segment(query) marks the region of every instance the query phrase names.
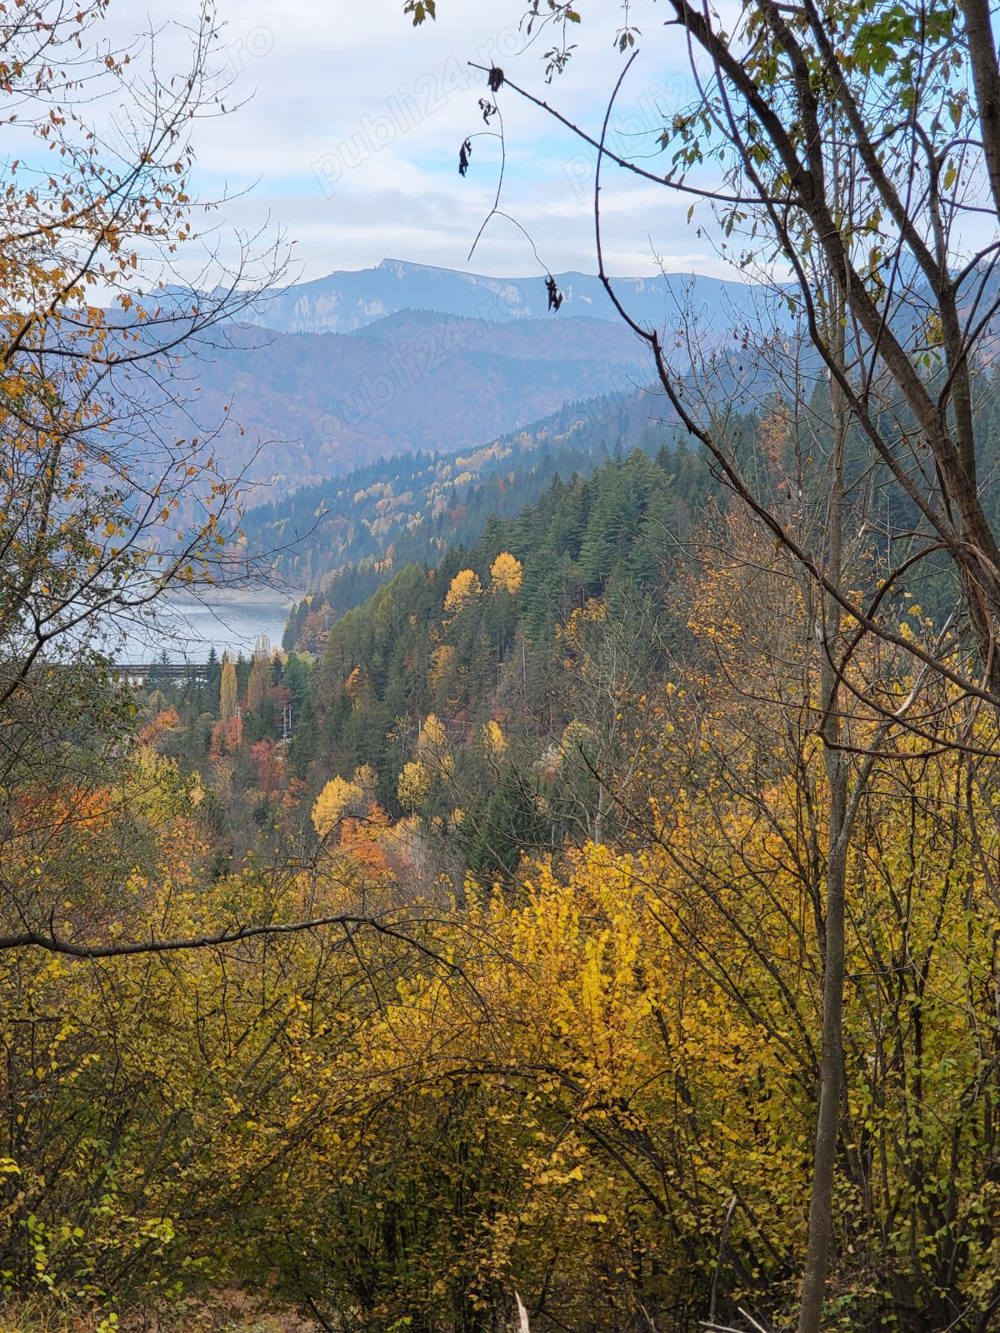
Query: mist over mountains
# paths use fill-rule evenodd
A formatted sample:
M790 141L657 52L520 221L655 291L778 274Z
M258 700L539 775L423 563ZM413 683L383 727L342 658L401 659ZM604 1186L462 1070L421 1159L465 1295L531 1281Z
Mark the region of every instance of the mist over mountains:
M264 504L379 459L419 451L442 454L479 448L558 412L565 405L612 394L630 396L654 378L648 349L616 314L598 277L573 272L556 276L563 304L549 312L544 278L500 279L385 259L373 269L342 273L261 296L243 310L240 323L224 324L210 339L172 359L157 407L159 418L178 437L211 433L218 467L228 476L243 474L253 486L248 504ZM617 289L637 319L656 326L681 373L690 363L693 348L727 357L739 329L774 326L771 298L760 288L693 275L619 279Z
M421 450L448 452L477 446L558 410L564 403L608 392L631 392L649 379L648 357L640 344L623 325L587 319L494 323L419 311L406 311L388 316L350 334L285 334L258 327L230 329L226 346L204 347L173 374L171 393L183 382L183 401L164 395L161 407L179 436L190 432L192 420L204 431L223 422L215 443L216 460L231 475L247 466L261 502L386 455Z

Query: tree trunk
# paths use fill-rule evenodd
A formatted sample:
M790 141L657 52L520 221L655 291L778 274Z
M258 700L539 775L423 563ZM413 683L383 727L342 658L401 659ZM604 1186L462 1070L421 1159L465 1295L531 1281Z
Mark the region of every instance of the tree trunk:
M833 1254L833 1190L841 1107L844 1091L843 1024L845 967L846 868L849 839L847 762L841 748L840 681L833 659L840 635L842 614L839 602L829 594L823 598L820 673L820 695L824 716L822 735L825 747L824 761L828 785L828 843L822 947L823 970L820 1084L815 1136L806 1257L797 1329L799 1333L820 1332L827 1278ZM831 412L834 431L828 513L827 564L831 583L839 586L843 562L844 461L849 411L838 381L831 380ZM831 300L832 346L842 369L846 364L844 303L835 293Z
M799 1333L819 1333L827 1278L833 1252L833 1186L843 1088L843 1020L845 965L845 909L847 850L846 803L847 784L846 764L840 752L828 751L827 769L830 776L830 841L826 878L826 904L823 958L823 1011L819 1101L816 1126L808 1233L808 1245L797 1328Z

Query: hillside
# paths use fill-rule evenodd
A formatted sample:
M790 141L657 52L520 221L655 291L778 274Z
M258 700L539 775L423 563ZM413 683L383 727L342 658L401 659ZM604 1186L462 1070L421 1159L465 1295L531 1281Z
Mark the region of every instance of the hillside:
M419 758L418 734L428 713L440 718L453 744L455 800L469 815L462 836L476 834L478 851L467 852L477 870L514 863L483 861L488 846L525 847L531 840L526 830L507 837L480 827L491 801L491 769L480 766L475 740L491 718L500 724L511 750L505 761L525 774L550 746L559 744L565 727L593 705L592 730L613 726L599 679L584 683L564 635L572 622L586 638L585 625L631 646L619 666L636 690L683 628L668 610L671 583L690 565L689 545L710 497L720 494L701 456L680 446L652 457L638 450L567 483L557 479L535 502L510 519L492 518L473 547L452 546L435 566L407 565L369 600L334 621L312 679L308 710L312 723L298 730L291 751L292 766L316 789L336 773L346 777L361 764L377 774L377 799L392 812L408 804L398 789L405 762ZM439 791L415 804L429 820L447 794ZM539 836L546 846L560 841L567 826L549 823Z
M287 334L236 326L171 359L157 384L133 376L132 385L156 411L163 429L182 437L196 431L215 432L215 456L220 467L230 475L245 469L257 487L251 499L260 501L386 455L423 450L436 452L475 448L561 408L563 404L599 393L631 391L649 377L648 357L629 331L619 324L588 319L563 320L558 317L501 324L407 310L348 334Z
M490 823L504 813L493 802L494 767L483 764L477 737L491 720L503 729L505 751L500 785L526 782L575 718L596 736L618 729L602 672L609 670L637 694L685 639L685 608L676 606L672 586L696 568L692 543L723 499L703 457L680 441L651 455L640 450L602 462L588 475L554 480L510 517L491 516L471 546L452 541L435 559L398 565L367 598L357 570L348 585L357 603L337 609L318 596L303 602L289 623L287 656L265 663L270 697L251 686L261 664L237 663L234 683L244 705L238 744L205 730L204 710L218 708L218 665L205 687L154 682L179 709L182 728L164 734L165 751L202 768L213 787L219 775L210 754L232 753L235 766L217 796L227 810L219 828L237 831L229 853L242 856L257 819L261 851L270 848L279 828L302 827L317 793L332 779L348 780L359 767L370 773L370 796L394 817L416 810L427 822L459 803L469 817L454 845L478 872L510 869L525 848L558 845L563 836L578 835L594 790L580 772L581 791L559 796L562 816L502 834ZM455 765L447 783L413 801L400 786L406 764L419 761L423 722L431 714L441 720ZM257 760L264 751L282 756L281 780L255 817L249 806L260 799ZM274 750L286 704L294 722L288 751ZM600 640L618 644L618 665L604 655Z
M166 432L180 439L196 434L213 439L216 462L226 476L243 475L253 486L246 500L250 507L380 458L421 451L445 453L478 448L578 401L612 393L630 395L652 377L648 348L619 319L597 277L568 272L556 278L564 299L557 312L549 309L543 279L497 279L386 259L373 269L341 273L269 293L240 307L242 323L224 322L165 358L157 373L126 376L122 388L153 411ZM773 375L766 359L750 360L741 350L758 341L761 328L780 338L791 328L786 304L762 288L695 275L670 275L622 279L617 288L637 319L660 330L673 366L688 380L697 365L710 399L748 405L767 391ZM170 291L163 306L171 317L149 324L150 345L167 345L184 330L187 296L172 309Z
M301 489L250 510L241 526L251 553L273 552L274 571L291 586L315 590L322 586L338 612L364 598L343 599L348 571L355 580L366 578L366 594L405 563L433 563L452 545L476 542L489 515L509 517L537 498L554 477L587 474L627 442L655 452L675 434L663 396L643 389L568 404L549 416L476 449L455 452L399 454Z

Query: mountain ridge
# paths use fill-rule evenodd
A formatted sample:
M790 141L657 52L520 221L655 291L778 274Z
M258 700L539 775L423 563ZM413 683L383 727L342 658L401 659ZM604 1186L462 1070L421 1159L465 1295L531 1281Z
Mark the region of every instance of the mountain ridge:
M496 277L386 257L372 268L334 271L320 278L290 284L251 302L245 318L279 332L351 332L407 308L482 319L495 324L549 315L546 274L530 277ZM700 328L717 335L759 312L770 293L764 287L693 273L667 273L644 277L621 277L613 280L622 299L640 321L660 326L667 315L697 314ZM598 276L571 270L552 275L563 298L558 313L561 318L589 317L612 323L620 319Z

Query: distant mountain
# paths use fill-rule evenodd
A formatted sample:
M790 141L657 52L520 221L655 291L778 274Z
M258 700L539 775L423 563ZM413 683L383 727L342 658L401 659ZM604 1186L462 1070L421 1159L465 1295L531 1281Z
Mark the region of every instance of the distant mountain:
M286 333L349 333L404 310L421 310L491 322L543 319L550 316L544 275L520 278L498 278L385 258L374 268L355 271L337 271L321 279L290 286L261 299L254 307L254 317L261 325ZM693 274L670 274L663 276L615 279L616 290L634 318L657 327L679 328L686 315L696 318L701 336L723 334L739 324L759 317L767 299L762 288ZM597 276L572 271L554 275L563 299L558 318L586 317L617 322L619 318Z
M230 477L243 471L257 487L250 503L262 503L380 458L419 450L434 454L479 448L575 401L611 393L628 393L652 378L649 351L616 314L598 278L571 272L555 277L564 298L558 311L550 311L543 278L501 279L385 259L373 269L337 273L261 297L242 311L244 323L222 323L196 345L183 345L155 386L140 374L128 388L152 397L160 427L176 437L210 437L221 471ZM694 275L618 279L617 290L636 319L660 327L670 360L683 376L694 347L714 377L711 398L739 403L750 394L740 350L757 345L754 327L787 329L788 307L761 288ZM150 336L170 340L172 325L152 322ZM760 382L763 368L751 364L750 376Z
M630 392L649 378L649 354L621 322L552 318L498 323L417 311L402 311L347 334L284 334L257 327L230 326L225 347L214 343L184 350L161 381L156 409L162 424L179 437L224 424L212 443L221 467L229 475L247 464L262 501L384 456L413 451L447 452L479 446L559 409L563 404L599 393ZM256 441L264 445L254 458Z

